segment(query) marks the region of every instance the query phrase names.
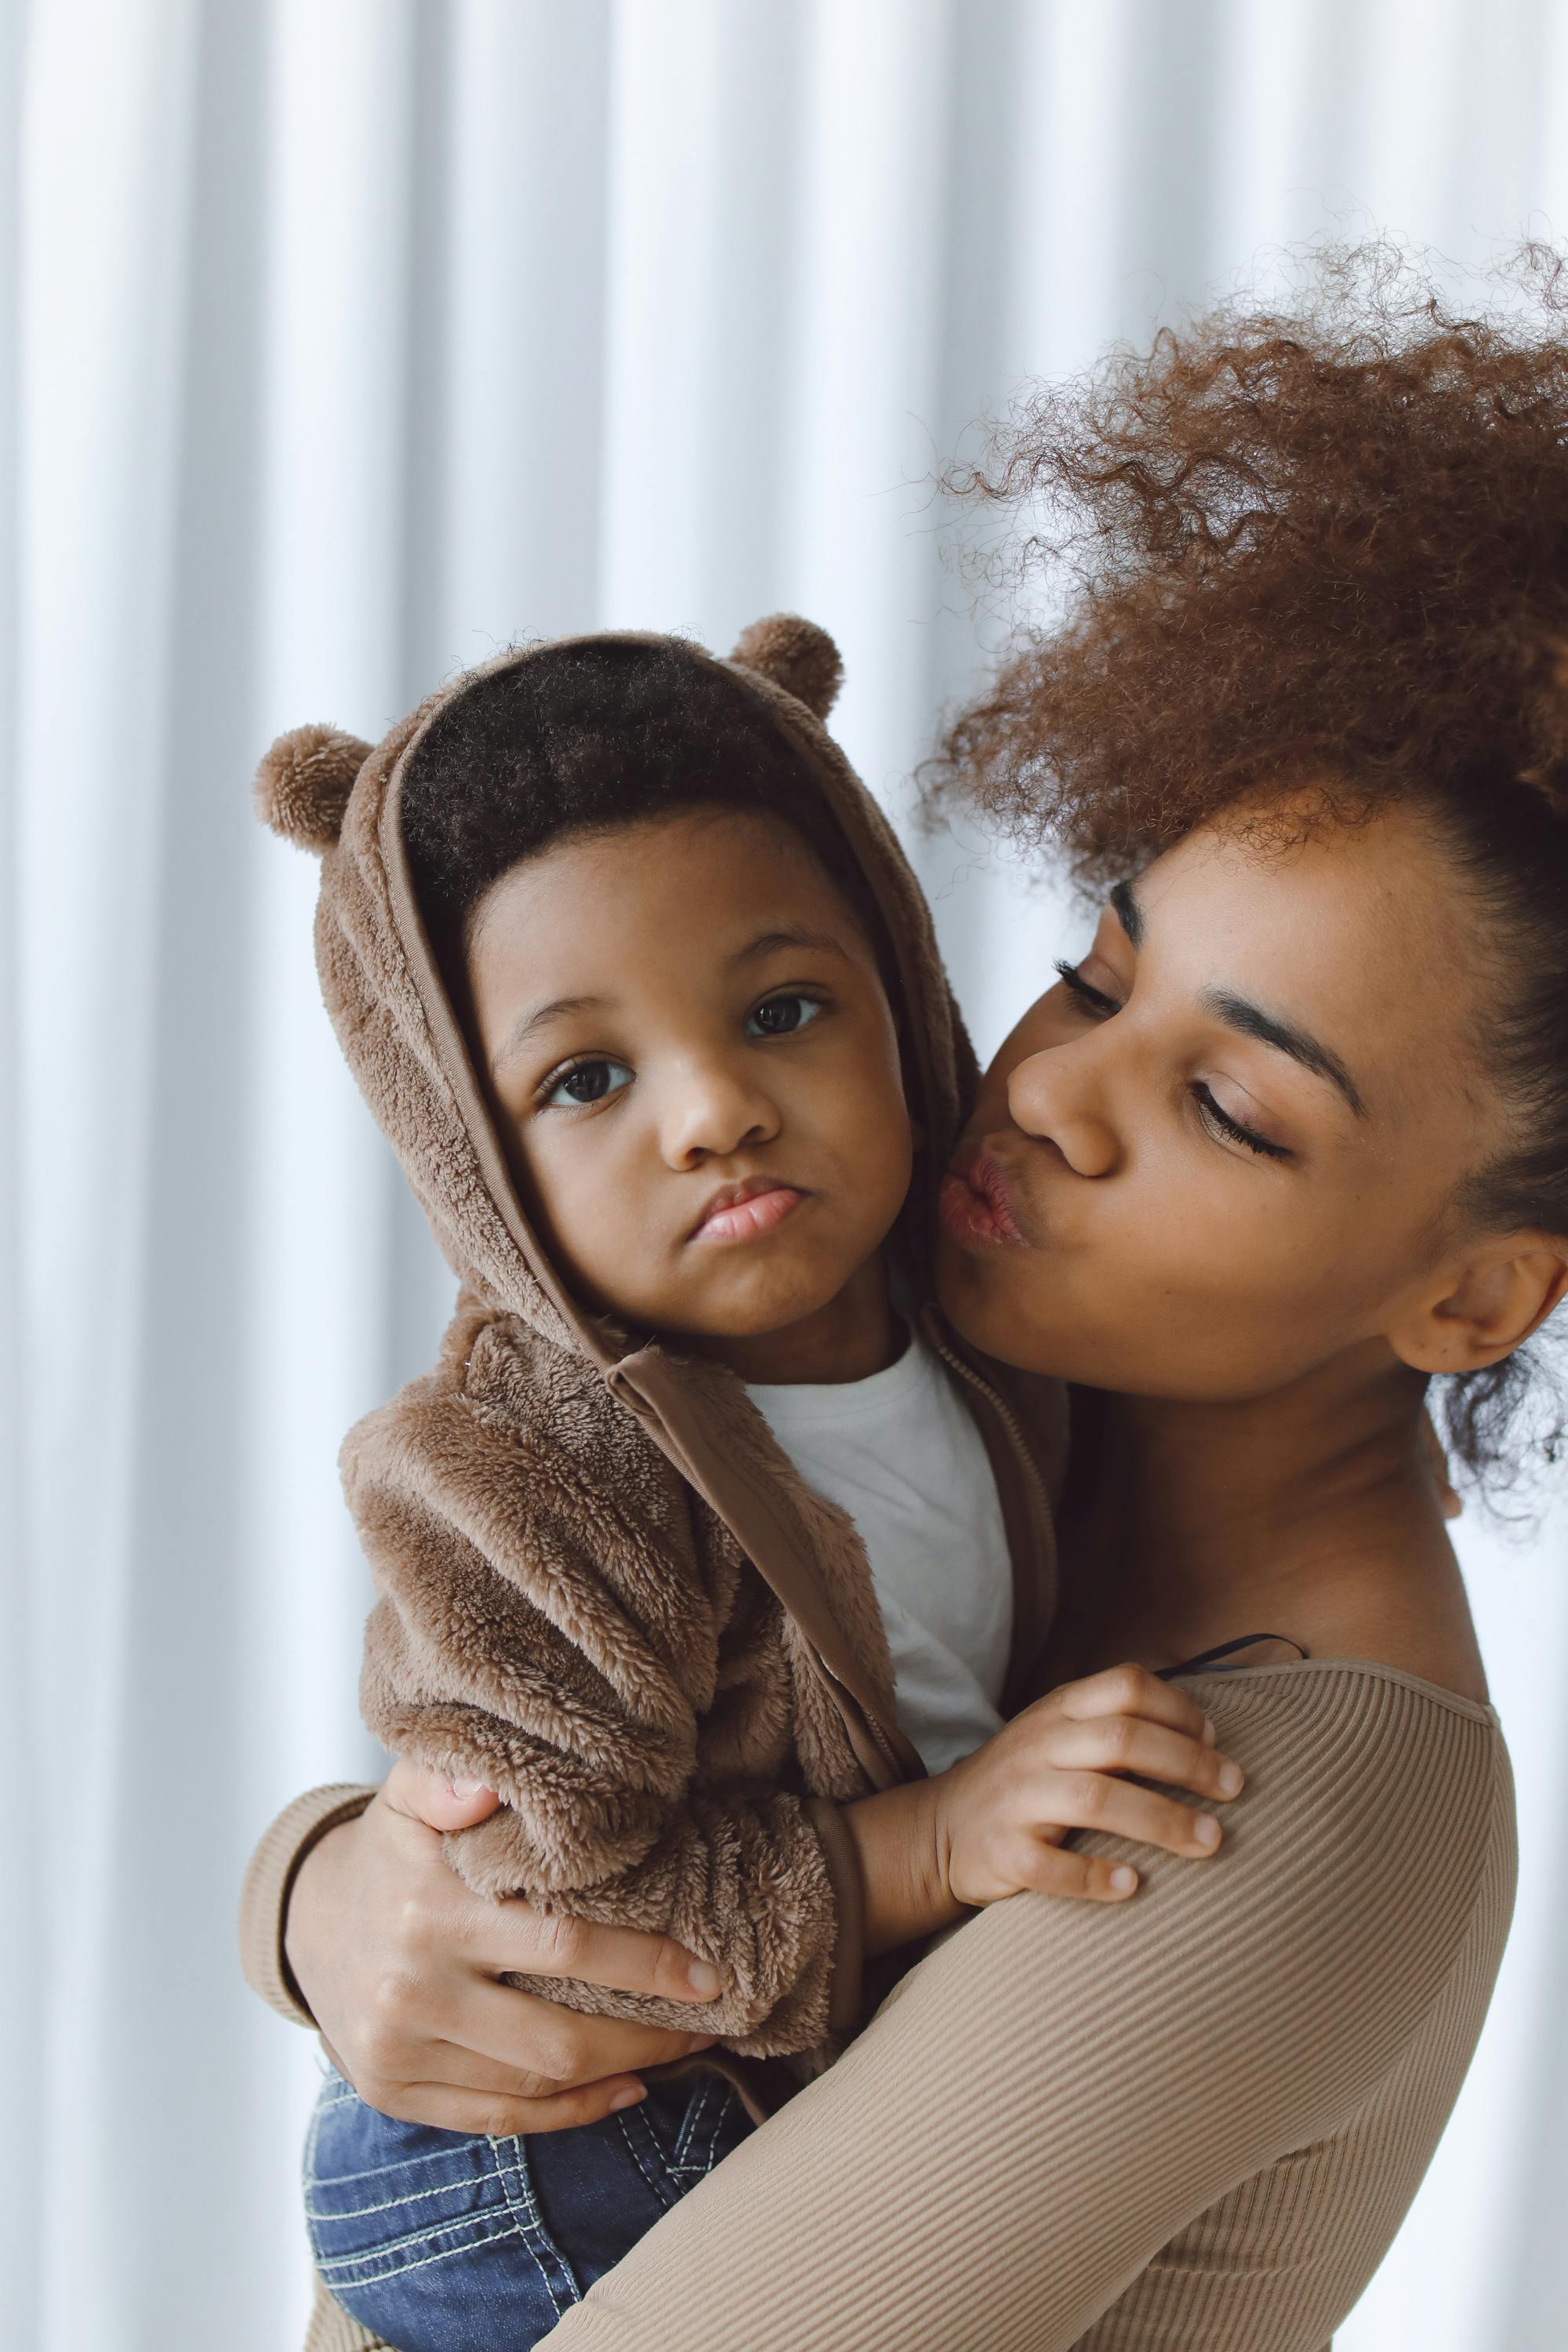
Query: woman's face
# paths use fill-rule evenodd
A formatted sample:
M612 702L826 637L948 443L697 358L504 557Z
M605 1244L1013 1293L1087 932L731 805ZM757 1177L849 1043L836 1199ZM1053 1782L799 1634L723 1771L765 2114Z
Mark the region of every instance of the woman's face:
M1111 896L1087 956L1030 1010L999 1051L943 1193L939 1290L954 1325L1000 1358L1122 1393L1222 1401L1264 1394L1343 1352L1394 1333L1457 1239L1456 1188L1508 1140L1507 1120L1472 1032L1483 955L1472 917L1441 851L1413 814L1400 811L1269 857L1212 831L1193 835Z

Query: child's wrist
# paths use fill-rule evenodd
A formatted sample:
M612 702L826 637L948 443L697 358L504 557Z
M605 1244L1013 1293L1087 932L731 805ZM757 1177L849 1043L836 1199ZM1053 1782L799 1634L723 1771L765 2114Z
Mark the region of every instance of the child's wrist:
M862 1799L844 1808L844 1818L857 1846L866 1898L866 1947L868 1957L907 1944L958 1919L965 1907L952 1896L948 1882L942 1786L945 1776L937 1776Z

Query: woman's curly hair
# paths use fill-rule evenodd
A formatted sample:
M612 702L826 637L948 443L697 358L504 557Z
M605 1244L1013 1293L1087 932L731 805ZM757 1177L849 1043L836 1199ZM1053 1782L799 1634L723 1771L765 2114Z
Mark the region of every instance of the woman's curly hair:
M1324 818L1354 821L1397 799L1430 809L1499 938L1511 945L1512 996L1493 1005L1492 1037L1526 1141L1471 1184L1466 1207L1487 1225L1568 1234L1568 346L1564 257L1538 244L1522 248L1503 273L1510 299L1461 316L1419 266L1388 245L1320 253L1288 311L1226 305L1064 385L1037 386L994 436L988 458L951 483L982 509L1026 514L1020 571L1056 598L1057 618L1020 637L986 689L953 720L928 780L935 800L975 804L1017 840L1058 844L1084 884L1123 876L1203 823L1230 811L1251 828L1300 827L1300 785ZM1500 1466L1500 1428L1526 1382L1521 1360L1448 1385L1450 1441L1471 1467Z

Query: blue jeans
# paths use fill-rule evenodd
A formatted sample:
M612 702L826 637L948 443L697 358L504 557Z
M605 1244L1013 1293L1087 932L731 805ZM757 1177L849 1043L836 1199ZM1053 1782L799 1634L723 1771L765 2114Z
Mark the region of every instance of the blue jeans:
M336 2073L329 2073L316 2107L303 2166L307 2214L315 2265L336 2302L399 2352L529 2352L567 2310L690 2188L746 2137L753 2126L731 2087L711 2074L651 2084L643 2104L594 2124L556 2133L491 2139L395 2122L366 2105Z

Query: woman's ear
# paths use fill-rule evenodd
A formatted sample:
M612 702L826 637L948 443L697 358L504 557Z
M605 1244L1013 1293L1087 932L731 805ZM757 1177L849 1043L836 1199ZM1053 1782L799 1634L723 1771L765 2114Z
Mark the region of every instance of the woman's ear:
M1396 1354L1414 1369L1433 1375L1473 1371L1500 1361L1530 1339L1568 1291L1568 1239L1529 1232L1479 1243L1446 1265L1440 1283L1413 1304L1387 1337Z

